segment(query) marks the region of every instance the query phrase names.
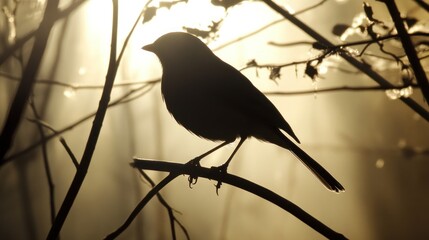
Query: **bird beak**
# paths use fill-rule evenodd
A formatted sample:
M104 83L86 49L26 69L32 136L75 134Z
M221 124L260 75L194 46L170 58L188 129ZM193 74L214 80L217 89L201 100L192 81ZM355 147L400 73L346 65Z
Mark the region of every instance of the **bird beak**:
M153 52L154 48L153 44L149 44L144 46L143 45L142 49L148 51Z

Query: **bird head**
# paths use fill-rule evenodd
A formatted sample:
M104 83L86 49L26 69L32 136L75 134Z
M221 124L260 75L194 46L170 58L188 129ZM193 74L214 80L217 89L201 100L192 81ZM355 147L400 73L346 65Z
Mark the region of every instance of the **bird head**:
M198 38L190 34L182 32L172 32L164 35L160 37L154 42L143 47L142 49L155 53L159 57L160 61L164 68L167 66L177 66L177 64L182 64L186 63L193 64L200 62L213 54L209 48Z

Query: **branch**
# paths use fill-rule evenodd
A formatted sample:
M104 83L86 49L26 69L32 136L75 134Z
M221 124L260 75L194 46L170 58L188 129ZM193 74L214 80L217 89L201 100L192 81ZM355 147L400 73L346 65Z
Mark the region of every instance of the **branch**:
M154 187L148 193L139 203L126 220L119 228L104 238L107 239L114 239L118 236L125 230L126 230L138 214L151 199L164 187L170 182L176 178L179 174L174 173L170 173L170 174Z
M414 0L417 4L428 12L429 12L429 4L424 2L423 0Z
M413 84L412 85L406 86L397 86L389 88L386 88L378 86L358 87L353 87L347 86L328 88L321 89L307 90L302 91L284 92L277 91L275 92L267 92L263 94L270 95L295 95L314 94L331 92L344 91L355 91L353 92L362 91L383 91L397 89L402 89L406 88L410 86L415 88L419 87L417 85Z
M118 0L112 0L113 9L111 43L111 47L109 65L104 88L102 94L99 105L87 142L81 161L74 178L60 209L54 223L51 228L47 237L47 239L57 239L58 235L71 208L83 182L91 162L92 158L97 142L105 115L109 104L110 96L116 75L117 69L116 55L117 43L118 17Z
M159 191L163 187L170 181L179 175L185 174L187 175L201 177L226 183L254 194L274 204L290 213L309 226L324 236L330 239L347 239L346 237L328 227L291 202L275 193L265 188L250 181L231 174L218 172L208 168L200 167L190 164L182 164L159 161L136 159L134 159L132 166L140 169L170 172L170 174L148 193L144 199L155 196L155 191ZM145 206L143 204L139 204L140 209L138 209L136 214ZM127 221L133 220L129 218Z
M308 26L288 12L274 2L270 0L263 0L267 5L287 19L291 22L323 45L329 48L335 47L335 45ZM385 79L379 74L362 62L351 56L347 54L341 54L341 58L342 57L352 65L370 77L382 87L389 88L393 86L390 82ZM411 98L401 97L400 100L402 101L427 121L429 121L429 112Z
M170 221L170 225L173 238L173 240L177 239L176 238L174 223L176 222L182 230L188 240L190 240L190 237L186 229L182 223L174 216L174 210L167 202L159 192L156 194L160 203L167 209ZM138 169L141 174L141 175L145 178L146 182L147 180L153 189L156 185L153 181L142 169Z
M66 151L69 155L75 167L78 168L79 164L74 154L68 145L65 139L61 136L59 138L60 143L62 144ZM27 119L28 121L36 123L39 126L45 127L53 132L57 135L60 135L60 133L53 128L53 127L48 124L44 122L39 119ZM45 134L42 141L42 145L43 144L49 140L50 138L48 140Z
M55 203L55 188L53 180L49 163L47 149L46 140L46 136L43 129L43 125L39 123L36 122L37 127L41 138L42 144L42 153L45 172L48 184L49 194L50 215L51 225L54 221L56 212ZM34 102L33 99L30 99L30 106L36 119L40 119L40 116L37 110Z
M132 89L114 101L110 102L108 106L109 107L117 106L121 104L126 103L139 97L143 95L149 91L157 82L153 82L153 83L146 85L141 86L135 89ZM93 118L97 112L93 112L85 116L63 128L59 130L57 130L52 134L46 136L45 141L51 140L53 138L63 133L71 130L77 126L88 120ZM20 157L39 146L43 141L38 141L20 151L11 155L6 157L3 162L0 162L0 167L16 158ZM132 96L137 92L142 91L136 96Z
M399 11L396 5L394 0L379 0L385 3L391 16L393 20L404 49L414 73L423 95L427 104L429 101L429 81L419 60L417 54L410 37L406 29Z

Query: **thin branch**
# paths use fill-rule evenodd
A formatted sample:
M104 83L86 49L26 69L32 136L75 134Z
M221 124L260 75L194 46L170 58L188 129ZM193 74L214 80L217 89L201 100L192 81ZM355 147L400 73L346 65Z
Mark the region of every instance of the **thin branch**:
M57 238L72 206L77 195L84 180L92 159L93 154L95 149L102 125L109 103L111 93L116 75L117 69L116 55L117 43L118 17L118 0L112 0L113 9L111 43L111 47L109 65L106 77L105 86L103 90L98 109L94 119L93 123L79 167L60 209L54 223L51 228L47 237L47 239L51 239L53 240Z
M135 97L131 97L135 94L139 92L138 96L141 96L141 91L146 93L148 88L152 85L158 83L160 80L158 82L154 82L151 84L141 86L135 89L132 89L120 97L110 103L108 107L114 107L135 99ZM86 121L91 119L96 115L96 111L85 116L63 128L57 131L52 134L46 136L46 141L50 140L55 137L63 133L71 130ZM7 156L3 162L0 162L0 167L16 158L20 157L39 146L43 142L38 141L20 151L9 156Z
M390 88L384 88L380 86L357 87L354 87L346 86L329 88L299 91L288 92L278 91L266 92L263 94L270 95L280 95L278 96L287 95L296 95L315 94L332 92L345 91L359 92L362 91L383 91L397 89L402 89L410 86L414 88L418 88L418 85L414 84L406 86L397 86Z
M35 84L40 84L56 86L70 88L76 91L79 90L91 90L98 89L102 90L104 86L105 85L83 85L67 83L61 81L55 80L43 79L39 79L35 81ZM127 81L125 82L115 83L113 87L115 88L122 87L126 87L145 84L151 83L159 81L159 79L151 79L153 80L133 81ZM0 76L2 76L10 80L14 81L19 82L21 78L4 72L0 72Z
M178 210L174 210L167 202L159 192L156 195L161 204L167 209L170 220L171 230L173 238L174 239L176 239L175 229L174 226L174 222L176 222L180 227L184 233L187 239L190 240L190 237L186 229L182 223L174 216L174 211L178 212L176 211ZM138 169L138 170L149 184L150 184L152 188L156 186L156 185L153 181L142 169Z
M392 34L394 35L390 35L380 36L374 39L363 40L345 43L343 44L338 44L331 48L333 49L339 49L352 46L369 44L373 44L379 41L382 41L392 39L397 39L399 38L399 34ZM267 43L274 46L283 47L285 47L304 44L307 45L312 45L318 42L310 41L301 41L286 43L281 43L271 42L273 41ZM408 35L413 36L418 36L429 37L429 33L421 32L415 32Z
M73 163L77 170L79 167L79 163L76 157L68 145L63 137L60 137L60 141L63 146L70 157Z
M290 213L309 226L324 236L330 239L348 239L341 234L333 230L303 210L291 202L275 193L267 189L248 180L226 173L221 173L218 171L190 164L189 163L185 164L173 163L162 161L145 160L141 159L135 159L133 165L135 167L140 169L160 171L168 172L171 173L146 195L144 204L140 203L131 216L126 221L129 226L135 216L156 193L169 182L179 175L185 174L191 176L201 177L226 183L254 194L274 204ZM122 229L125 225L125 224L120 228Z
M128 227L133 221L137 216L139 213L154 196L159 193L159 191L178 176L181 174L175 173L171 173L154 187L150 190L147 194L139 203L134 209L126 220L118 229L111 233L103 239L109 240L114 239L118 236L125 230L128 228Z
M43 162L46 176L48 184L49 194L50 215L51 225L54 221L56 212L55 203L55 188L53 180L51 171L48 157L46 141L45 139L46 137L43 128L41 124L36 123L41 138L42 144L41 148L42 150ZM40 119L38 112L33 99L30 99L30 106L36 119Z
M386 5L391 16L394 22L404 49L406 53L410 63L411 67L414 71L415 77L419 85L427 104L429 101L429 81L419 60L417 54L410 37L406 29L399 11L396 4L394 0L382 0Z
M76 168L78 168L79 164L77 160L77 159L72 151L65 140L62 136L59 137L60 142L63 146L70 157L72 161ZM39 119L27 119L28 121L33 122L50 130L56 134L56 135L60 135L60 133L53 128L53 127L48 124L44 122ZM48 139L47 140L45 135L44 137L44 138L45 143ZM43 145L43 140L42 143Z
M428 12L429 12L429 4L424 2L423 0L414 0L417 4Z
M276 20L252 32L240 37L223 44L213 49L213 51L216 51L226 47L235 43L243 40L257 34L270 27L281 22L285 21L285 19L283 17L282 19ZM306 8L298 11L293 14L295 16L296 16L310 10L315 8L327 2L327 0L321 0L320 2Z
M329 48L335 47L335 45L298 19L289 13L271 0L262 0L275 11L280 14L291 22L323 45ZM351 56L347 54L340 54L341 58L342 57L352 65L370 77L381 86L387 88L394 86L379 74L362 62ZM407 105L427 121L429 121L429 112L419 104L410 98L401 97L400 100Z

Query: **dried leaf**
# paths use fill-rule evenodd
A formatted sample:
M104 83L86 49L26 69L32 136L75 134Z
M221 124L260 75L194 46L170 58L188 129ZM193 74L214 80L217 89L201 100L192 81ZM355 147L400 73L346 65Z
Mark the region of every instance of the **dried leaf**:
M273 67L270 72L269 79L275 81L278 79L280 79L281 75L280 74L281 67Z
M346 24L336 24L333 28L332 33L337 36L341 36L350 26Z
M312 45L313 48L319 50L326 50L327 48L326 46L319 42L314 42Z
M309 63L307 63L305 71L305 74L311 78L311 79L316 80L314 79L318 76L318 72L316 68Z
M211 3L216 6L220 6L225 8L225 10L232 6L236 5L242 1L243 0L212 0Z
M143 22L144 23L149 22L152 18L156 16L157 8L155 7L148 7L144 13Z

